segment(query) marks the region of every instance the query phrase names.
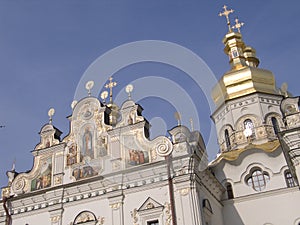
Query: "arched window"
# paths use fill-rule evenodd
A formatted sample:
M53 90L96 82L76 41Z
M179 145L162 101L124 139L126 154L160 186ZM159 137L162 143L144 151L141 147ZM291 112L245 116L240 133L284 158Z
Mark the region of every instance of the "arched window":
M225 135L224 133L225 137L225 140L227 149L229 150L231 147L230 139L228 129L225 129Z
M295 182L293 177L290 171L286 171L285 174L285 178L287 186L288 187L295 187Z
M276 118L275 117L271 117L271 121L273 126L274 132L276 135L277 135L280 130L278 122Z
M250 177L248 177L246 181L249 187L250 185L254 190L258 191L262 191L266 187L266 183L270 180L269 175L268 176L267 172L262 172L261 169L257 169L253 171Z
M231 183L226 183L226 190L228 199L233 199L234 198L233 191Z
M247 119L244 121L244 129L247 130L245 129L250 130L251 130L252 133L250 137L255 137L255 132L254 125L252 121L253 120Z
M205 225L207 225L211 224L210 221L211 221L211 217L213 213L211 205L208 199L203 199L202 204L204 217Z

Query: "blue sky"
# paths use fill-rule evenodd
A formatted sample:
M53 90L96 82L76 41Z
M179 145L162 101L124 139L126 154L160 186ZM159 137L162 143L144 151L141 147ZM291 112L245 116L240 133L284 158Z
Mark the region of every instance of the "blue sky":
M275 75L278 87L285 81L289 86L289 91L299 96L298 84L299 78L299 58L300 46L299 42L300 26L299 2L295 0L283 3L282 1L229 1L169 0L158 1L134 0L57 0L50 1L39 0L0 0L0 125L6 125L0 131L0 185L5 186L7 181L5 171L11 168L12 162L16 159L16 171L30 170L33 164L33 158L30 152L39 141L38 133L43 125L48 122L47 110L53 106L56 110L53 120L54 125L64 132L63 136L68 134L69 124L66 118L72 111L70 107L77 85L90 64L103 54L121 45L132 42L146 40L159 40L175 43L190 50L203 59L218 80L229 68L227 56L223 52L222 38L227 31L225 19L217 16L225 3L236 12L231 16L232 22L236 16L246 25L241 29L245 43L255 48L261 62L260 67L271 70ZM176 68L158 63L145 62L131 65L112 75L119 84L115 91L117 93L129 83L144 76L153 76L164 77L175 82L191 95L200 117L200 129L207 142L210 126L208 122L210 113L205 96L192 79ZM165 128L170 129L177 124L173 116L175 108L166 99L151 97L139 100L144 109L145 115L150 121L154 118L164 118ZM218 149L208 150L212 159ZM99 76L108 77L112 74L101 74L99 69ZM95 96L101 90L94 90Z

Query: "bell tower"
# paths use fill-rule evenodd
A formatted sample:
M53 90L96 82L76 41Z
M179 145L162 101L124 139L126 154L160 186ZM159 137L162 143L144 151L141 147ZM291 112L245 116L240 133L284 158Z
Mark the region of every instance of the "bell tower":
M283 98L282 92L276 86L274 76L272 72L264 69L258 68L259 60L256 56L256 50L244 43L240 29L244 24L235 19L235 23L232 27L229 16L234 10L229 10L224 5L223 10L219 15L225 17L227 21L228 31L223 39L224 46L224 53L228 56L230 68L221 78L212 91L212 97L217 107L215 111L211 116L216 126L218 141L220 148L220 156L224 158L232 158L236 157L250 144L269 151L272 145L279 146L277 134L284 126L282 119L280 108L280 103Z

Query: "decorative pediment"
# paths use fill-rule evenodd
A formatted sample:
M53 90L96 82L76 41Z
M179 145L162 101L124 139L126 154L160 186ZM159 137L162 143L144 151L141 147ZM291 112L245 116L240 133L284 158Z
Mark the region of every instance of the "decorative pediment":
M137 211L137 212L141 212L141 211L153 209L158 208L162 208L163 210L164 206L156 201L150 197L147 198L147 199L140 207Z
M73 223L70 224L73 225L80 225L78 224L85 225L96 225L98 221L96 218L96 217L92 212L88 211L83 211L79 213L76 217Z
M141 205L139 209L134 208L132 212L131 210L131 216L133 220L133 224L136 225L141 224L145 224L148 222L146 221L154 220L158 222L160 225L163 221L163 215L164 215L166 219L166 223L164 224L171 224L169 223L168 222L170 217L169 204L167 203L166 202L165 206L156 201L150 197L148 197L145 202ZM164 214L164 210L165 208L165 212Z
M173 143L175 144L175 152L179 153L181 152L190 153L195 150L197 150L197 154L201 155L205 153L205 149L206 149L204 141L202 136L198 131L194 131L192 132L186 127L181 125L175 127L171 130L169 132L172 136Z
M77 180L97 175L103 170L103 157L108 156L108 138L107 131L112 128L109 124L109 114L110 110L105 106L103 106L97 98L91 97L87 97L78 102L74 107L72 116L70 118L71 130L68 136L63 140L67 145L65 149L66 151L66 166L71 166L71 175L75 181Z
M37 150L52 147L50 146L56 145L60 143L60 137L62 133L59 129L55 128L54 126L50 124L47 124L43 126L39 134L40 134L40 143L36 146L35 150Z
M120 110L121 117L121 121L117 123L117 127L120 127L134 124L139 122L144 121L144 117L142 116L141 115L143 109L140 105L136 104L135 103L135 102L131 100L128 100L124 102Z
M298 127L300 126L300 122L299 103L299 97L289 97L284 99L283 99L280 106L282 112L284 116L284 120L287 127L290 128Z
M30 172L28 173L20 173L14 180L12 184L12 189L13 193L17 194L31 192L29 191L34 191L46 188L51 187L51 186L53 182L53 171L52 173L53 164L52 159L53 159L52 155L44 155L46 156L41 156L35 157L34 166Z
M294 114L299 112L299 97L290 97L282 100L280 107L283 114L284 115L286 116Z

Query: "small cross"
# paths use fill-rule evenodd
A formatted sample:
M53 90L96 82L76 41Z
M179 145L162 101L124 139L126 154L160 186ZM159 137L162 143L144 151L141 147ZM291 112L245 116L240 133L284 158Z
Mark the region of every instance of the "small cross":
M105 85L105 89L106 88L110 90L110 103L112 103L113 90L113 86L114 88L117 84L117 82L113 82L112 80L114 79L111 77L109 79L109 83Z
M237 29L240 34L240 28L245 24L242 22L240 23L237 17L235 20L235 24L236 23L233 27L232 25L232 29Z
M231 10L227 10L227 6L225 4L223 7L224 11L219 13L219 16L225 16L226 18L229 31L229 32L233 31L231 29L229 17L229 14L234 12L234 10L230 9Z

